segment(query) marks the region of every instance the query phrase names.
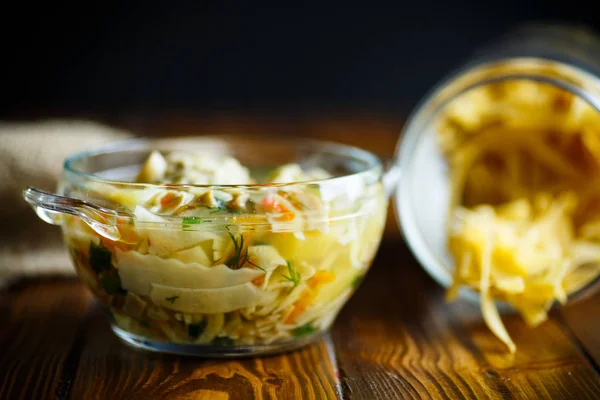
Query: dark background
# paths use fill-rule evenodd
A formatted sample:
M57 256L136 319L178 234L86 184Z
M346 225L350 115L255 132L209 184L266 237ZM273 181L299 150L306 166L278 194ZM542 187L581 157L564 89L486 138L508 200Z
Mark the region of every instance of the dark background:
M433 1L394 2L394 6L379 6L369 1L360 6L313 4L302 6L285 6L283 1L270 4L258 2L198 1L189 7L157 2L132 2L42 6L31 3L16 5L2 13L3 73L1 118L17 118L94 113L111 115L164 113L174 111L188 113L219 111L262 112L285 114L299 111L332 112L355 110L379 113L406 114L432 85L463 60L477 47L522 22L530 20L557 20L582 22L600 31L600 16L590 2L502 1Z

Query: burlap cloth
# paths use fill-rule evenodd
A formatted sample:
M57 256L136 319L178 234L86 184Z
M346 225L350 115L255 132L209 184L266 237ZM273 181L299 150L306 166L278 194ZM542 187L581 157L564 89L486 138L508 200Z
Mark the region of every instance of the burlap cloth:
M131 135L127 132L87 121L45 121L22 123L0 123L0 289L16 278L26 276L73 275L74 271L65 248L62 243L60 228L46 223L39 219L31 208L22 198L22 191L27 185L54 192L61 173L64 159L71 153L108 142L125 139Z

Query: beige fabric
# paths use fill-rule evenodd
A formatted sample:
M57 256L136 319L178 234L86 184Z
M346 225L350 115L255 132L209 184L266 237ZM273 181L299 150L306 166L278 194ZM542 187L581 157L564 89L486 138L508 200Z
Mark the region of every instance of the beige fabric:
M65 274L70 275L74 272L66 250L62 244L59 227L49 225L38 218L22 197L22 191L27 185L54 192L61 172L64 159L72 153L108 142L128 138L129 133L92 122L82 121L43 121L45 122L9 123L0 123L0 287L20 276Z

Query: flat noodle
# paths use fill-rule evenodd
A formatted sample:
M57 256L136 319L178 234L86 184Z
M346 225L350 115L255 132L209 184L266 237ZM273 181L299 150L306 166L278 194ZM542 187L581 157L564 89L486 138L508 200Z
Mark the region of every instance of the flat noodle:
M481 270L480 285L479 289L481 294L481 309L484 320L492 332L503 342L507 345L511 353L516 352L516 347L514 343L511 339L500 317L496 306L489 291L490 287L490 276L492 265L492 240L487 236L481 257Z
M453 282L451 286L448 290L446 294L446 300L451 301L457 298L460 287L463 282L463 277L467 275L469 269L471 264L472 254L469 250L466 253L462 255L459 265L455 268Z
M206 327L201 335L197 338L197 343L210 343L217 335L223 328L225 319L224 314L220 313L216 314L206 315L207 322Z
M571 261L567 259L563 263L559 265L554 275L553 282L555 292L555 296L557 300L562 304L566 304L567 300L567 294L563 287L563 281L570 267Z
M549 146L532 134L529 134L530 139L528 142L527 149L532 155L532 156L554 172L565 176L566 178L577 179L581 178L582 174L566 159L558 152L551 148Z

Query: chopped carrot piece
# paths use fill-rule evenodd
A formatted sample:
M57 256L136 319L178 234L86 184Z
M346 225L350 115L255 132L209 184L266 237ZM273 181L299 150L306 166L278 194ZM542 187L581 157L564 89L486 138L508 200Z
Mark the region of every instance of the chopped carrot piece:
M325 271L319 271L313 276L309 282L309 286L313 289L315 289L321 286L321 285L329 283L335 280L335 274Z
M289 210L284 206L277 202L274 198L270 197L266 197L261 201L261 205L266 209L271 211L282 212L288 212Z
M175 205L179 202L180 198L172 192L169 192L161 198L160 202L161 206L166 207L171 207Z
M310 305L314 298L314 293L311 291L306 291L294 305L292 312L287 316L284 322L285 324L289 324L293 323L296 318Z
M275 218L277 221L284 222L291 221L295 219L295 215L292 213L287 213Z
M255 285L259 286L263 284L265 279L264 276L260 276L252 280L252 283Z
M325 271L319 271L312 277L308 283L310 289L305 292L294 305L292 312L285 319L284 323L289 324L293 323L296 318L312 303L317 295L319 288L324 284L332 282L335 278L335 274Z

